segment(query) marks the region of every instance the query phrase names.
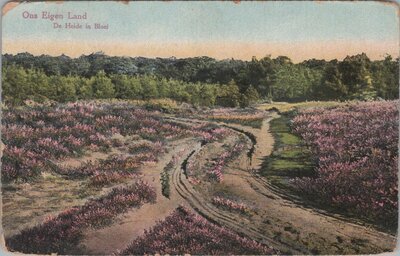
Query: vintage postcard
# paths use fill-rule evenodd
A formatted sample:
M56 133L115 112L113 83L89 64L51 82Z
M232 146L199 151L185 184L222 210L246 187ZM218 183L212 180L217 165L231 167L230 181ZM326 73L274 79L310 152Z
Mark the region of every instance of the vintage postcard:
M4 2L2 11L1 141L2 255L36 254L99 255L360 255L396 252L398 221L399 65L399 4L391 1L19 1Z

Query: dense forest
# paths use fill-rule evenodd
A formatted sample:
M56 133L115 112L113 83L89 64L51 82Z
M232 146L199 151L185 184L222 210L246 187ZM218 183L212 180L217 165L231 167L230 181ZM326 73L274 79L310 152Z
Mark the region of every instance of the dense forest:
M200 57L179 59L175 58L112 57L100 52L73 58L63 55L56 57L46 55L36 56L29 53L20 53L15 55L3 54L2 81L2 98L8 104L19 105L28 99L40 102L48 100L62 102L84 99L100 99L111 98L144 100L158 98L167 98L202 106L215 106L244 107L260 100L285 101L292 102L310 100L348 100L394 99L399 97L399 59L394 59L388 55L382 60L371 61L365 53L346 57L341 61L336 59L331 61L312 59L295 64L288 57L282 56L275 58L268 56L261 59L254 58L250 61L234 60L235 59L218 60L207 57Z

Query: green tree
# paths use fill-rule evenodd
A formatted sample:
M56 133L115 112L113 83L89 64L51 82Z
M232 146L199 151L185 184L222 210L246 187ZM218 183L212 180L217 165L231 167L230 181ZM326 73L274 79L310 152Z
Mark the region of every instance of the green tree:
M347 87L342 82L341 78L341 74L338 68L337 62L332 60L327 66L324 74L321 79L321 83L315 85L313 93L316 98L321 100L344 99L347 97L348 91Z
M49 80L50 80L48 76L42 71L30 69L28 70L27 71L27 81L29 89L31 95L30 98L35 101L38 102L43 102L49 99L54 99L56 94L56 89L55 87L50 85Z
M276 74L276 77L273 85L272 86L272 93L273 99L280 100L297 101L306 100L311 90L311 86L312 82L309 69L302 66L298 64L287 64L289 65L282 66Z
M399 97L399 84L398 86L399 78L399 64L398 59L393 61L392 57L389 54L384 60L378 61L373 62L371 67L372 79L373 88L377 92L377 96L386 99L395 99Z
M88 79L80 77L75 77L75 84L77 99L82 99L86 100L94 98L93 97L93 90L92 88L90 79Z
M157 87L158 97L161 98L166 98L168 94L169 90L170 90L168 81L164 78L157 80Z
M112 75L111 78L113 84L115 89L115 97L119 99L130 99L134 98L135 95L133 89L131 85L131 79L126 75Z
M247 88L247 89L244 95L246 96L249 102L249 104L252 104L257 102L260 98L258 91L251 85Z
M369 91L373 90L372 83L372 77L370 72L371 62L365 53L364 53L353 56L347 56L343 61L339 63L338 67L341 74L341 80L344 85L346 85L348 92L349 96L357 95L363 91Z
M129 80L129 85L132 91L133 97L133 99L140 99L143 92L143 88L140 79L137 77L131 77Z
M24 100L28 99L32 92L29 87L28 80L28 75L24 69L14 65L7 68L3 68L2 83L2 97L5 102L13 105L17 105L22 104Z
M239 106L241 97L241 95L239 91L239 87L237 85L234 80L231 80L228 85L224 85L220 87L216 101L216 104L225 107L235 107Z
M55 95L52 96L52 99L56 101L61 102L75 101L77 98L75 86L75 79L71 77L67 77L56 75L50 77L50 83L53 88L55 88Z
M210 107L215 105L216 99L216 91L217 85L207 84L199 84L199 97L198 95L199 101L199 105L204 106Z
M157 86L157 82L153 76L143 76L140 81L141 82L142 92L142 99L146 100L151 99L157 98L158 96Z
M98 99L114 98L115 96L115 90L113 85L111 79L107 77L104 71L100 71L95 76L90 79L90 84L92 88L93 92L93 96Z

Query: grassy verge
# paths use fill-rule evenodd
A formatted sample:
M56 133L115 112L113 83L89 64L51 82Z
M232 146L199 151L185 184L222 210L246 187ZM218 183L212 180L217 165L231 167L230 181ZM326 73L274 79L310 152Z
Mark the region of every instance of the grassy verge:
M263 163L260 173L263 176L267 177L273 185L285 189L293 189L289 183L289 180L296 177L312 176L314 173L313 168L314 166L311 160L311 155L308 149L304 145L299 137L290 132L290 120L293 112L288 112L290 113L283 114L278 118L275 119L270 122L270 130L274 137L275 141L273 152Z
M361 222L373 226L379 230L393 234L397 231L397 224L389 226L375 221L375 220L361 216L360 215L342 207L321 201L319 195L308 195L299 192L289 181L294 178L309 177L316 175L315 171L316 163L312 161L313 157L311 153L303 143L301 138L291 133L290 126L290 122L294 115L296 110L289 110L285 112L281 112L281 117L272 120L270 123L270 130L274 137L275 141L273 153L264 160L259 174L266 177L272 185L285 191L289 195L294 196L299 199L304 203L309 206L315 207L332 213L344 216L346 220L358 223Z
M289 184L289 180L298 177L311 176L315 174L313 169L315 165L312 161L311 153L303 143L301 138L291 133L290 126L290 122L291 120L299 109L314 107L331 107L340 105L344 103L333 101L312 101L308 102L293 103L275 102L277 103L260 104L257 108L261 110L275 110L279 112L281 116L270 121L270 130L274 137L275 142L273 152L270 156L265 159L261 169L260 174L268 178L272 184L281 188L292 190L292 186Z

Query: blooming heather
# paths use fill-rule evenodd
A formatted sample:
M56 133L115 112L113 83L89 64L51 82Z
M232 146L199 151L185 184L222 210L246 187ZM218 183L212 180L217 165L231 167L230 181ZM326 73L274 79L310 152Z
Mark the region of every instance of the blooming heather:
M213 165L207 172L210 178L215 181L220 182L223 180L223 169L227 162L235 157L243 150L244 146L243 144L239 143L234 145L230 151L227 151L221 154L217 160Z
M46 254L55 253L66 253L77 245L82 237L85 228L103 226L110 223L117 215L122 213L133 207L139 207L144 203L154 203L156 196L154 189L145 182L139 181L129 187L123 188L115 188L108 194L100 198L89 201L84 206L70 208L53 217L48 217L42 224L23 230L18 234L5 240L8 250L26 253Z
M202 217L191 212L184 207L180 206L169 216L164 221L160 222L148 231L145 231L144 235L136 239L125 249L117 253L121 255L170 254L174 255L179 254L206 255L260 255L277 254L277 252L270 248L255 241L240 236L229 230L211 223Z
M225 208L229 210L237 211L243 213L247 213L251 210L250 209L247 205L243 203L239 203L233 200L222 197L217 196L212 198L212 202L214 205L219 206Z
M398 181L397 177L398 167L398 141L399 137L398 128L399 120L398 101L384 101L380 102L359 103L328 109L312 109L303 111L293 119L293 130L302 137L313 153L314 159L318 165L316 177L295 179L294 183L298 189L325 202L349 209L361 215L385 222L387 224L397 220L398 196Z
M27 107L15 109L5 109L3 113L2 128L2 140L6 147L2 161L2 181L27 180L39 174L49 160L58 160L68 157L75 157L83 154L86 150L99 151L107 151L114 145L118 146L112 138L113 134L119 133L123 136L140 136L146 145L141 145L137 149L131 148L132 154L138 155L139 164L157 161L157 156L163 152L166 141L192 136L202 139L214 140L224 136L224 129L212 129L208 126L193 126L177 123L164 119L161 113L148 111L136 106L121 102L117 103L106 103L81 102L77 103L59 104L52 107L44 106Z

